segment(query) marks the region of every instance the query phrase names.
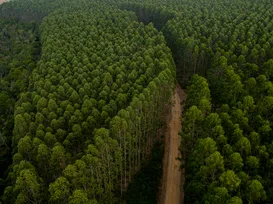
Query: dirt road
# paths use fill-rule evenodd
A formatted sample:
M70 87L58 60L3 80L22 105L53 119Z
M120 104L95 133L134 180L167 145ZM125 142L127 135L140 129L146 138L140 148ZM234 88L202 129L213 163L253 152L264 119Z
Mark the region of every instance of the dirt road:
M167 132L165 140L165 148L164 163L163 176L162 195L161 204L184 204L184 193L182 188L184 181L184 172L181 172L180 169L181 162L177 158L179 155L180 137L178 134L181 130L181 120L180 120L183 107L182 101L186 100L186 95L179 85L177 85L175 93L172 100L173 104L171 112L171 116L170 120L168 124Z
M7 1L8 0L0 0L0 4L1 4Z

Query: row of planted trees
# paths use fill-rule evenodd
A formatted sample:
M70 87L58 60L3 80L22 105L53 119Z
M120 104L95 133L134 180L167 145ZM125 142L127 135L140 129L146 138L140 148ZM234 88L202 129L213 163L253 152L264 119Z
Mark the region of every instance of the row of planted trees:
M186 16L193 16L179 21L172 20L166 25L167 31L180 27L185 30L176 32L181 39L176 38L178 43L182 41L187 49L180 48L189 58L181 57L181 63L187 73L198 73L207 77L207 79L194 75L188 88L188 97L186 105L185 116L182 122L183 129L182 134L181 154L186 158L185 165L186 172L185 197L185 203L272 203L272 178L271 174L272 162L272 80L271 72L272 68L272 42L271 38L272 28L268 20L272 18L270 2L264 1L231 2L227 6L223 1L215 2L201 1L199 6L194 0L190 5L194 6L186 12ZM206 64L201 63L205 57ZM203 55L201 50L206 50ZM191 71L187 71L188 67Z
M248 84L245 84L245 91L241 90L236 104L223 104L213 111L210 100L210 92L207 81L200 76L194 75L191 84L188 88L188 99L187 99L185 115L182 122L183 127L181 149L182 156L186 158L184 167L186 171L185 198L186 203L206 202L215 203L256 203L271 202L272 198L271 193L272 189L271 184L272 152L272 146L270 118L261 110L269 108L270 95L258 99L249 93L250 88ZM226 68L223 78L225 83L229 82L233 84L233 79L230 74L230 68ZM227 85L227 89L232 88Z
M118 203L131 180L141 167L142 161L147 159L155 142L159 138L158 130L163 124L162 118L166 112L171 98L175 80L175 72L170 50L167 48L164 37L150 24L146 26L135 21L136 17L132 12L122 11L101 2L97 3L93 2L77 1L77 6L68 5L52 13L44 19L40 29L41 33L42 53L41 58L31 75L29 82L28 91L21 94L16 106L12 144L13 150L13 162L7 181L9 185L5 190L2 200L6 203Z
M67 201L63 200L64 196L67 199L70 194L69 192L80 188L83 191L87 193L90 198L97 198L102 203L111 203L118 202L117 197L114 193L116 190L120 190L121 195L126 189L128 184L132 179L136 172L140 169L142 161L149 155L154 142L158 140L158 128L162 125L160 120L154 120L164 114L165 106L168 102L166 99L170 98L170 87L166 87L166 82L168 83L173 80L169 78L169 72L163 73L158 77L158 82L152 82L138 98L134 98L128 108L119 111L118 115L111 120L109 129L101 128L94 131L94 144L89 145L81 159L75 161L75 163L67 166L63 172L63 176L59 178L48 187L51 194L51 201L58 203L62 202L66 203ZM65 181L65 185L66 191L61 194L57 191L60 184ZM160 90L157 86L159 84L164 87Z
M187 84L192 77L191 82L188 88L188 97L183 124L181 152L186 159L185 164L186 172L185 203L272 203L272 178L271 174L272 162L272 67L272 34L273 28L270 22L272 18L272 2L268 1L199 1L192 1L184 0L158 2L157 6L151 8L152 1L147 1L136 4L125 3L128 9L136 11L141 18L152 20L158 8L165 9L175 13L175 18L172 18L161 28L172 51L177 65L177 77L181 84ZM208 79L196 76L191 77L197 73Z
M156 131L160 124L158 117L162 115L173 85L175 75L170 51L167 47L163 36L150 24L146 26L135 21L137 15L145 24L154 21L157 28L161 28L172 51L177 65L177 78L180 83L187 84L192 76L197 73L208 78L194 76L188 90L188 98L183 126L182 154L186 155L186 203L272 203L272 109L273 78L272 47L272 2L267 0L233 1L184 0L160 1L106 1L101 2L80 0L68 1L26 1L19 0L1 5L1 16L5 18L16 17L23 21L34 20L40 22L43 17L50 13L41 26L42 56L30 78L28 92L22 93L15 110L15 123L13 139L13 170L9 175L10 185L6 190L3 198L4 202L19 203L32 202L37 203L47 201L58 203L118 202L118 195L122 194L143 160L149 153L156 138ZM121 11L117 7L136 12Z
M183 124L181 152L186 159L185 164L186 171L185 203L272 203L272 178L271 174L272 162L272 67L272 33L273 29L271 21L272 15L272 1L262 1L194 1L183 0L158 2L157 6L151 7L152 1L147 1L136 4L125 3L127 9L136 11L140 17L153 21L155 11L160 8L175 13L175 18L169 19L162 29L168 43L172 50L177 66L177 79L183 84L191 82L188 88L188 97ZM208 79L197 76L191 77L197 73Z

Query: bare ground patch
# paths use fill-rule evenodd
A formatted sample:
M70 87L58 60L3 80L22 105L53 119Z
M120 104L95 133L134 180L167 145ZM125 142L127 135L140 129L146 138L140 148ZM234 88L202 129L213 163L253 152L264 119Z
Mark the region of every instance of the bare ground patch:
M0 0L0 4L1 4L7 1L8 0Z
M172 99L173 103L172 109L170 113L171 115L168 125L166 133L165 142L165 149L163 163L163 169L162 190L161 195L160 204L179 204L184 203L184 194L183 187L185 180L184 170L182 171L180 170L181 162L176 158L181 157L179 149L181 141L181 137L177 134L181 131L181 116L186 98L186 95L183 89L178 85L177 85Z

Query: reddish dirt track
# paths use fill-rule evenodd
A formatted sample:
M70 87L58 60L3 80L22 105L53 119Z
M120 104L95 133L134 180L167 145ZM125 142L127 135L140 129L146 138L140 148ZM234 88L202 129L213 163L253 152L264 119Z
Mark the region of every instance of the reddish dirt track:
M0 0L0 4L1 4L7 1L8 0Z
M185 178L184 171L180 170L181 161L176 159L181 155L179 150L181 139L178 134L181 130L181 119L180 121L182 111L184 106L182 102L186 100L186 95L183 89L177 84L173 99L172 97L173 104L171 112L171 118L168 123L168 126L165 141L165 148L163 176L162 195L160 203L163 204L184 204L184 194L182 186L183 186Z

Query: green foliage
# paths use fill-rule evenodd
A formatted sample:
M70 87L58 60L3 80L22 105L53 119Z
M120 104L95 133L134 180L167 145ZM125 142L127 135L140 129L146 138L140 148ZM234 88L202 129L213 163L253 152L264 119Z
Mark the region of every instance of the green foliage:
M141 165L149 156L155 143L158 139L157 132L163 123L162 117L166 111L166 107L170 102L175 80L175 66L172 59L171 52L167 47L163 34L157 31L152 24L146 25L136 22L136 15L132 12L124 11L100 1L44 1L20 1L3 4L0 8L6 12L2 16L8 19L15 9L19 11L15 16L21 21L33 20L39 22L44 18L39 28L42 53L36 67L31 73L25 92L21 94L16 106L12 143L13 151L16 156L13 163L8 177L11 188L18 189L11 192L7 189L3 198L8 197L7 193L11 193L16 202L25 202L28 197L32 202L41 203L49 201L51 203L117 203ZM31 163L34 167L33 171L41 186L35 195L24 195L28 188L16 188L16 181L19 177L17 166L18 160L24 160ZM6 94L1 96L2 100L7 100ZM24 15L26 10L30 10L28 16ZM1 105L1 110L7 108ZM20 171L25 171L24 165Z
M158 129L162 126L176 78L181 85L189 85L187 90L188 96L182 121L182 133L181 152L184 157L186 170L185 203L272 203L272 158L273 154L272 141L273 104L272 65L273 43L272 2L265 0L238 1L224 0L215 1L201 0L164 1L84 0L16 0L0 5L0 142L1 170L1 178L11 161L7 158L13 158L5 184L6 188L2 199L4 203L43 203L47 201L54 203L117 203L140 168L152 152L152 148L158 139ZM41 57L38 49L41 43ZM26 180L26 185L22 185L22 180ZM174 61L177 69L175 74ZM172 51L166 46L167 42Z
M6 171L11 162L11 155L12 149L11 145L12 141L12 133L14 125L14 120L15 103L19 98L21 92L26 91L29 76L33 68L35 68L35 64L39 53L39 44L37 41L38 36L37 31L37 25L34 23L20 23L16 20L5 20L0 18L0 91L0 164L1 168L0 173L0 177L3 178L7 173ZM19 116L15 119L23 125L20 127L16 126L14 131L18 131L18 133L26 127L26 120ZM30 104L24 104L25 109L30 109L32 108ZM0 192L4 191L2 181L1 182ZM17 109L17 112L23 113L22 110ZM8 183L4 182L5 186Z

